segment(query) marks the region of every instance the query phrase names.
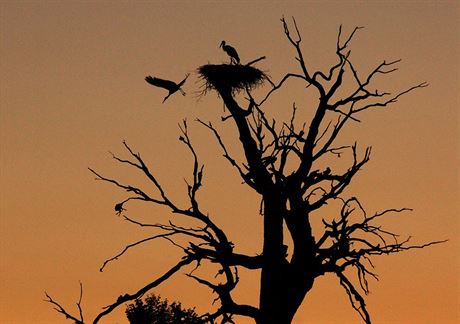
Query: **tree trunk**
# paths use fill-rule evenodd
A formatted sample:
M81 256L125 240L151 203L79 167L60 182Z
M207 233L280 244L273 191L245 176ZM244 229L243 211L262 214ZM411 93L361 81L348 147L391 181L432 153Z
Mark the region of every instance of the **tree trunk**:
M260 319L257 324L290 324L308 291L312 288L315 276L314 249L314 240L311 234L311 230L308 220L308 216L303 213L301 202L296 195L290 196L290 210L287 210L285 200L281 196L281 188L275 188L276 192L264 198L264 247L263 254L264 260L261 278L260 303ZM294 244L293 254L290 262L287 261L286 248L283 244L283 219L285 219Z
M308 222L304 222L294 236L294 243L301 245L294 248L294 255L291 264L287 261L287 251L283 239L283 222L288 213L286 205L286 193L283 189L272 182L271 176L264 167L261 160L261 153L258 149L257 145L251 134L246 118L246 111L239 107L228 89L220 89L219 92L232 115L238 128L240 140L242 144L249 167L253 175L257 191L262 195L264 203L264 227L263 264L261 274L261 284L259 304L260 315L257 320L257 324L290 324L298 308L301 304L307 292L311 289L314 277L312 271L306 271L308 267L312 268L313 264L307 265L309 258L307 251L311 249L308 241L309 236L300 238L303 234L299 232L308 228ZM306 216L298 214L297 218Z
M274 194L264 196L264 228L263 265L261 275L260 304L260 323L263 324L278 324L289 323L286 313L287 306L286 299L288 291L289 265L286 259L286 252L283 243L283 217L284 207L281 199Z

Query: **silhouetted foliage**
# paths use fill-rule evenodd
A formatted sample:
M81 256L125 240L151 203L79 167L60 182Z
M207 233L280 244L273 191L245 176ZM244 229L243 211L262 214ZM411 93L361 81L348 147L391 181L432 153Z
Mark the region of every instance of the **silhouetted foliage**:
M403 96L415 90L426 87L427 83L423 82L395 92L375 90L375 77L388 75L397 70L399 60L380 62L367 72L359 72L350 58L350 43L360 27L356 27L346 38L339 27L334 60L323 72L308 66L301 47L302 39L294 19L292 27L283 17L281 21L288 42L294 51L298 69L287 73L275 83L263 71L249 66L265 58L264 56L245 65L235 64L203 65L197 71L205 83L205 92L216 91L230 113L221 122L230 120L235 124L233 139L240 146L243 156L240 160L232 156L218 128L209 122L198 119L198 123L208 129L237 177L259 196L260 213L263 217L263 242L249 254L239 253L224 229L218 224L215 216L203 210L198 195L203 186L204 168L194 147L185 120L180 126L180 139L192 157L192 171L184 189L188 199L186 203L175 200L142 158L131 146L123 142L126 157L112 156L117 163L136 169L149 181L150 186L142 187L124 183L91 169L97 180L109 183L126 192L126 198L116 203L115 209L128 223L157 232L125 246L121 251L103 263L100 272L131 249L144 243L163 238L183 252L182 257L168 270L134 293L121 295L94 318L95 323L121 305L136 299L134 309L144 309L141 297L180 271L184 271L188 277L211 290L216 296L217 306L201 317L205 321L213 322L218 319L223 323L234 323L233 316L237 315L252 318L257 324L290 324L306 295L314 288L315 279L328 274L334 276L348 297L351 305L367 324L372 321L364 298L369 292L368 278L377 278L371 258L375 256L393 254L412 249L421 249L444 241L415 244L382 226L380 220L390 214L398 214L411 210L407 208L392 208L369 213L358 198L345 191L358 173L370 161L371 147L360 149L357 143L338 144L342 129L360 120L362 112L393 105ZM298 120L298 105L289 103L292 113L289 120L280 121L269 117L272 95L285 88L287 79L300 83L307 93L313 91L316 102L305 108L313 114L310 120ZM258 305L239 304L232 293L240 281L238 271L242 268L261 272ZM156 213L154 223L145 223L128 215L130 204L145 203L169 209L171 216L160 222ZM80 319L73 317L47 294L46 296L59 312L79 323L84 323L79 301ZM215 275L195 270L210 264L219 266ZM250 107L244 107L234 95L243 91ZM157 310L166 307L158 300L151 299ZM339 156L346 167L338 167L335 162ZM260 86L257 99L250 90ZM276 110L287 109L277 105ZM328 213L318 213L325 208ZM194 226L187 225L192 219Z
M182 308L181 303L176 302L168 303L168 300L162 300L160 296L152 295L147 296L144 300L137 298L134 303L128 305L126 309L126 314L128 319L131 324L203 324L205 323L197 314L194 309L186 309Z

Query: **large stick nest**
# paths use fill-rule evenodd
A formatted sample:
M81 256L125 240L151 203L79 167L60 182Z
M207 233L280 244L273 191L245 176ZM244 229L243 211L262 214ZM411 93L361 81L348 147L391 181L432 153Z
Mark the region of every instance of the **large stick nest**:
M261 70L247 65L236 65L222 64L218 65L208 64L198 68L198 72L201 78L205 83L203 93L205 93L211 90L216 90L220 93L221 92L229 91L234 94L246 89L249 90L253 90L262 84L266 76Z

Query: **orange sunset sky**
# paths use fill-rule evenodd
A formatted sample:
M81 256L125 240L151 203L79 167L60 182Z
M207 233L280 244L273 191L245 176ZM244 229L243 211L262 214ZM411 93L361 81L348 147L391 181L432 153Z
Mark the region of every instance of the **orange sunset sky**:
M339 24L348 33L356 26L363 26L351 44L352 58L359 72L364 74L384 60L402 59L397 72L378 79L381 90L400 90L426 80L431 85L403 97L392 107L362 114L360 123L350 123L342 135L349 145L356 139L361 147L373 146L371 159L344 194L359 197L370 214L386 208L412 207L414 212L389 216L384 223L390 229L405 236L412 235L414 244L449 238L445 244L374 259L380 281L371 280L367 305L375 323L459 323L459 148L459 34L460 6L458 1L52 1L0 1L0 162L1 189L0 200L0 323L65 323L64 318L43 301L45 291L74 311L81 281L84 287L83 305L86 319L93 319L102 306L112 303L120 293L132 293L176 263L180 252L161 240L132 251L100 273L101 264L129 243L151 234L129 224L114 214L113 205L126 197L123 192L95 180L86 167L135 183L142 183L142 178L125 166L115 164L108 151L124 156L122 141L126 140L135 150L140 152L169 193L183 201L186 196L184 178L190 177L191 158L179 139L178 125L185 116L190 122L190 135L205 167L205 185L200 197L203 206L243 252L257 254L261 249L261 218L257 213L260 201L235 176L210 133L192 121L197 117L214 122L238 157L235 132L230 120L222 124L223 106L214 92L200 99L196 94L201 86L195 72L198 65L227 62L228 58L218 46L223 39L237 48L243 63L263 55L268 58L256 65L278 81L288 72L298 72L293 50L285 39L279 18L295 16L302 36L305 60L312 69L324 69L335 63L334 51ZM348 298L333 276L320 277L299 311L293 323L361 323L358 315L349 305ZM211 309L214 296L206 289L180 274L154 291L202 313ZM310 92L292 82L263 108L268 114L284 117L294 102L309 116L305 98ZM165 92L145 84L144 77L149 74L180 81L186 73L193 73L184 88L188 96L177 94L161 105ZM258 274L243 273L236 296L239 301L257 304ZM131 209L132 215L158 222L166 220L169 215L164 209ZM107 318L103 323L127 323L122 309ZM258 90L259 95L267 92L268 87ZM237 323L250 323L240 318Z

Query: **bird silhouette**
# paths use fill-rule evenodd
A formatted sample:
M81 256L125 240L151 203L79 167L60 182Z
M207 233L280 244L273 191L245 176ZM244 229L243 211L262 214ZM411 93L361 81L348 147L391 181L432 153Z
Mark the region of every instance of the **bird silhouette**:
M126 210L127 209L123 208L123 206L124 202L123 202L116 204L114 208L116 212L117 215L121 215L122 212Z
M240 63L240 59L237 52L233 46L227 45L225 41L222 41L220 45L225 52L229 55L231 59L231 63L238 64Z
M169 91L168 95L163 99L163 103L173 94L178 91L180 91L182 95L185 95L185 93L181 88L189 76L189 74L186 75L186 76L181 82L177 83L173 82L173 81L161 79L156 77L149 76L145 77L145 81L150 84L157 87L163 88Z

